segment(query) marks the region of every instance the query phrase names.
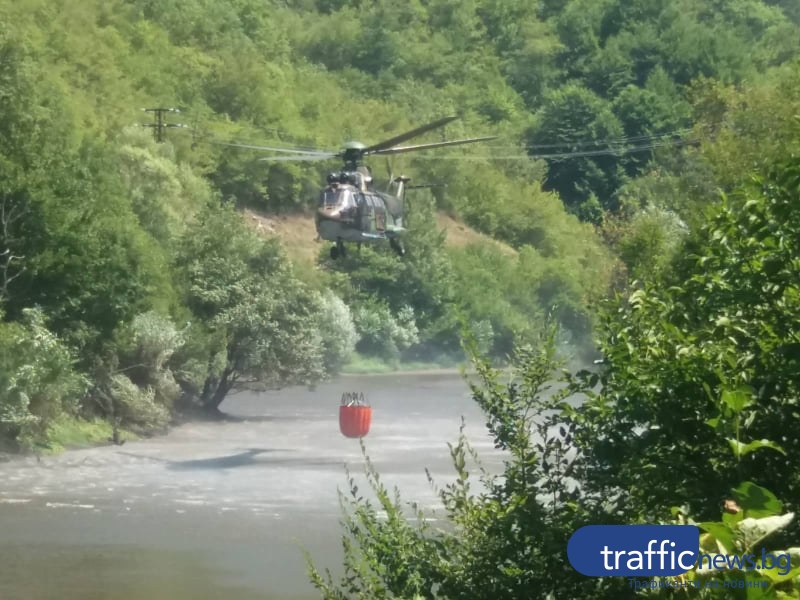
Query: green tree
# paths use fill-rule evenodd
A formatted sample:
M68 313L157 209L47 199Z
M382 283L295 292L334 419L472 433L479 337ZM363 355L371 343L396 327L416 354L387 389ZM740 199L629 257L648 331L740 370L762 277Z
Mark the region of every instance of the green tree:
M547 187L557 191L569 209L580 215L583 206L593 194L600 198L604 210L613 210L617 208L613 194L622 182L623 172L615 152L622 149L618 144L623 135L623 126L613 112L610 104L590 91L578 85L570 84L547 96L537 116L537 124L526 134L530 154L554 154L580 152L601 152L598 156L573 157L563 161L553 161L550 166Z
M208 207L200 213L181 238L175 266L183 281L185 300L201 328L210 333L206 350L206 374L199 401L207 409L216 410L230 391L238 384L254 379L262 384L275 387L295 383L314 383L325 375L321 338L316 330L321 302L293 274L288 260L274 240L265 241L246 226L241 216L231 207L216 208Z
M705 517L721 493L748 478L790 502L798 496L799 479L783 468L798 461L797 412L799 342L792 325L800 312L800 283L797 272L800 213L795 202L799 170L796 160L777 165L768 175L725 202L677 258L673 270L653 279L606 315L600 331L601 347L607 362L604 385L605 404L597 406L599 418L592 444L594 461L593 486L612 498L620 489L626 492L617 498L622 511L653 519L669 510L661 488L631 485L641 473L657 473L662 484L672 491L669 502L688 505L693 514ZM750 440L772 440L785 448L786 456L776 452L762 452L756 461L751 456L733 457L724 450L732 433L718 424L720 415L733 398L741 398L742 436Z
M348 306L334 293L328 288L322 294L317 326L324 346L324 365L327 374L334 375L338 373L354 352L358 337L352 314Z

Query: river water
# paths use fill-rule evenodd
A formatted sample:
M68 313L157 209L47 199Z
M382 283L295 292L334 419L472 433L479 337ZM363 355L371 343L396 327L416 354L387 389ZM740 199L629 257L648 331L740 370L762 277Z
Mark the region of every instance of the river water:
M453 479L447 443L457 439L462 415L465 419L467 435L490 466L499 462L481 416L461 376L451 374L354 377L344 377L315 389L293 388L276 392L234 394L220 408L237 419L220 422L192 422L175 428L166 436L115 446L70 451L56 457L28 458L0 464L0 599L121 600L199 600L224 598L303 600L320 597L308 581L303 550L308 551L317 565L336 571L341 563L341 534L337 489L346 486L345 465L357 474L364 465L358 441L342 437L338 428L338 404L343 391L363 391L373 406L373 425L365 440L367 451L387 486L399 486L404 500L419 502L435 519L438 502L424 472L427 467L440 484Z

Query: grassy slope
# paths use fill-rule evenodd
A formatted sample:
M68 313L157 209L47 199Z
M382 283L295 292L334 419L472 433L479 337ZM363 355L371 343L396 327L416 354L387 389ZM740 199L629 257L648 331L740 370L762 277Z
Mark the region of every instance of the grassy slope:
M292 259L299 263L314 264L319 253L321 243L316 241L317 236L312 215L306 214L266 215L247 208L245 214L248 221L261 233L267 236L274 235L278 236ZM438 213L437 218L438 226L446 231L448 246L461 247L472 244L493 244L509 255L517 255L513 248L476 231L467 225L445 213Z
M278 236L290 257L299 267L314 267L323 242L317 241L313 215L300 213L275 215L267 215L251 209L244 209L246 220L263 236ZM516 256L517 252L513 248L476 231L448 214L441 212L437 216L437 223L440 229L446 230L446 239L448 246L458 248L475 244L493 244L506 254ZM415 363L401 363L397 365L391 365L376 357L361 356L357 352L343 369L343 374L378 374L402 371L421 371L444 368L452 369L458 366L451 364Z

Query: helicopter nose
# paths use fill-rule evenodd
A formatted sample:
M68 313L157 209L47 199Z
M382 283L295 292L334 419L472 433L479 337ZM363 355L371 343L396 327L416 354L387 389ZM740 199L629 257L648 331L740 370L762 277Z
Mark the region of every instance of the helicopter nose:
M329 206L327 207L321 207L317 209L316 213L316 217L317 221L324 220L336 220L339 216L340 208L333 206Z

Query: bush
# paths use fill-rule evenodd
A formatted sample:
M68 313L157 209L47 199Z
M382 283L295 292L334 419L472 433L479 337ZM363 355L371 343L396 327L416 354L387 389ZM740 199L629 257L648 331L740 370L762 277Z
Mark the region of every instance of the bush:
M174 377L171 369L167 366L174 353L184 345L184 332L178 330L170 319L151 311L136 316L133 320L118 336L119 363L128 378L142 388L152 388L155 401L169 409L180 394L180 388Z
M322 338L325 369L328 374L335 374L339 372L344 364L348 361L354 352L358 336L351 312L347 305L335 294L327 289L321 296L321 309L319 313L318 330Z
M800 498L800 476L784 467L800 462L800 417L796 409L800 390L800 350L795 324L800 314L800 290L796 269L800 256L800 209L797 202L800 163L795 159L726 201L678 256L671 274L654 277L628 298L612 304L601 323L601 348L605 357L604 394L607 403L598 411L597 434L586 442L593 448L593 485L609 498L618 498L621 511L651 519L665 515L672 503L686 504L697 516L713 518L708 512L721 492L748 478L788 501ZM749 438L775 440L787 454L765 453L756 461L750 455L738 462L724 450L731 433L717 426L724 401L732 393L741 394L747 407L746 431ZM632 484L641 473L657 473L662 486L641 486ZM662 488L671 489L670 502L664 497Z
M640 279L668 266L680 247L688 232L687 226L674 212L653 207L649 207L636 214L626 226L619 243L619 252L631 275L636 279Z
M360 353L376 355L391 363L399 362L401 352L418 342L418 332L415 321L413 308L407 306L402 308L397 315L393 315L387 305L375 299L370 299L357 306L354 312L355 323L360 339L356 347Z
M578 575L567 563L565 549L569 534L590 520L579 487L574 484L582 459L572 440L577 426L559 410L570 396L587 391L592 378L567 378L565 388L554 394L548 391L554 369L558 367L555 330L549 329L537 348L520 348L514 358L512 383L502 384L509 374L493 369L476 354L473 342L467 346L478 376L470 386L475 400L486 414L488 431L505 458L503 472L497 477L484 470L463 432L456 444L450 447L457 480L438 489L447 520L443 527L431 526L425 513L413 506L411 511L385 486L368 458L366 462L367 493L360 491L353 477L349 478L350 493L342 496L345 534L343 538L345 572L340 582L310 566L311 579L326 600L412 598L438 598L479 600L529 598L533 589L539 598L578 598L619 597L627 582L621 579L598 581Z
M154 388L149 386L144 388L139 387L123 374L119 373L111 376L108 394L114 404L114 417L118 419L118 423L136 427L146 432L162 429L170 422L170 413L167 408L156 400L156 392Z
M24 449L45 441L47 428L51 421L65 413L74 414L80 406L80 401L88 386L88 380L74 369L75 361L70 351L45 325L45 316L39 309L25 309L22 323L0 323L0 434Z

